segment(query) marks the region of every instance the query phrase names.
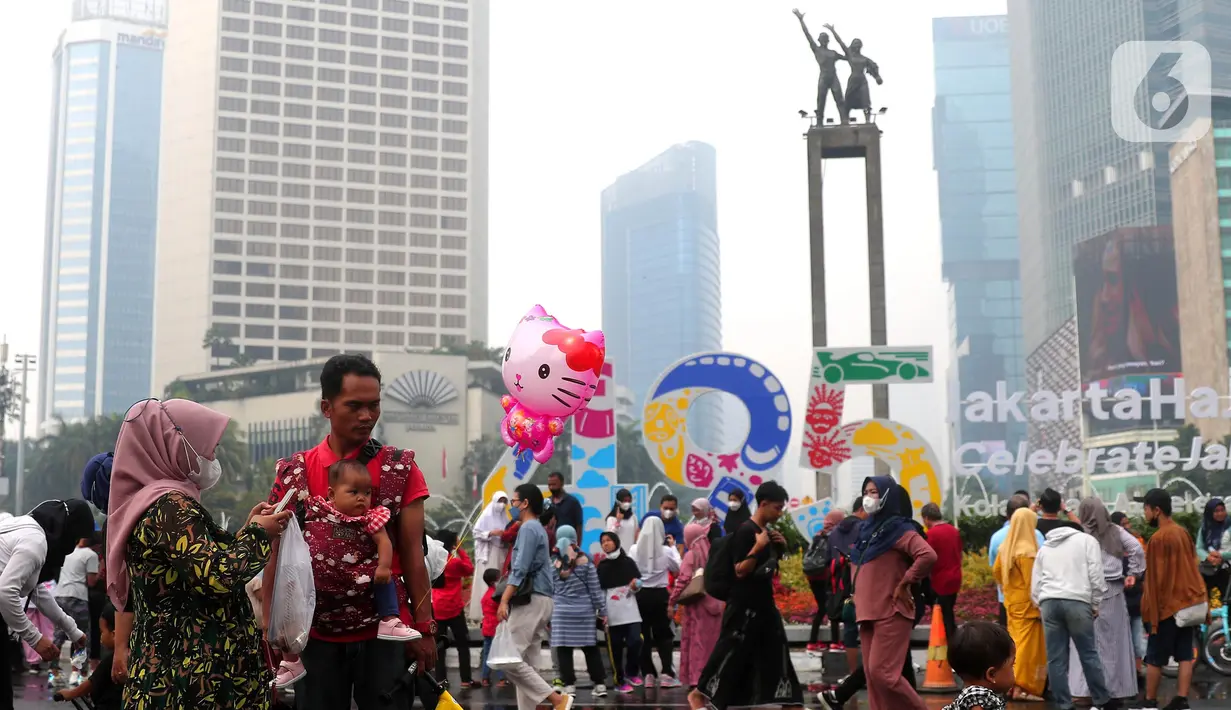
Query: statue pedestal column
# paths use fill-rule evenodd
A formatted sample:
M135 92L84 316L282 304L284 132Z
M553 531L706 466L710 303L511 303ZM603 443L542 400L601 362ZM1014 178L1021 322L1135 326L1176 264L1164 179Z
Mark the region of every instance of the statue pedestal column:
M809 231L811 252L812 298L812 341L814 347L828 347L827 333L824 234L824 198L823 161L829 159L863 159L865 168L870 314L870 345L887 345L886 305L883 238L883 213L881 167L881 131L875 124L862 123L858 124L814 126L806 133L809 187ZM873 418L889 419L888 384L873 385ZM817 498L833 497L834 489L831 476L817 473ZM877 460L877 475L888 475L888 467Z

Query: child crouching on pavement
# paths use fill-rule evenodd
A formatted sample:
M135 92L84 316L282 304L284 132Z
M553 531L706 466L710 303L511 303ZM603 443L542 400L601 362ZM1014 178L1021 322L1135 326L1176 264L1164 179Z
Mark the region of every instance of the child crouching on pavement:
M490 687L493 672L487 665L487 661L499 621L497 616L499 604L494 597L492 593L500 577L500 571L494 568L489 568L483 572L483 580L489 590L481 598L482 618L481 632L483 637L483 645L480 662L480 679L483 687ZM503 671L496 671L494 675L499 683L503 683L505 678Z
M313 560L313 576L318 588L318 608L314 625L327 625L332 621L343 623L342 619L328 619L321 612L321 588L338 585L352 587L371 583L375 611L380 619L377 638L386 641L413 641L421 636L400 620L396 587L392 579L393 546L385 527L391 517L391 511L383 505L372 505L372 480L366 466L353 459L342 459L330 466L328 500L318 497L308 501L307 518L309 522L324 521L337 528L332 538L337 544L337 554L317 555ZM279 689L289 687L307 675L298 654L285 654L277 672L276 684ZM347 541L357 539L366 534L375 544L376 568L370 579L359 569L372 561L347 550ZM356 534L344 534L348 529Z
M963 681L965 686L959 695L943 710L1006 710L1004 695L1014 687L1015 681L1014 671L1015 645L1007 630L998 624L987 622L972 622L960 626L948 647L948 659L952 668Z
M112 670L114 651L115 609L108 601L100 614L98 627L100 642L103 649L102 659L90 677L74 688L58 691L53 697L56 702L70 701L84 697L90 697L95 710L121 710L123 688L112 680Z

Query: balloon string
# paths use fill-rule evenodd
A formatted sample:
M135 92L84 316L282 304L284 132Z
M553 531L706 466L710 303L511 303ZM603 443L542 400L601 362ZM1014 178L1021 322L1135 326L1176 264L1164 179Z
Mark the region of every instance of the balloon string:
M467 523L459 537L457 545L450 551L446 560L446 566L449 560L453 559L457 552L461 547L468 534L472 532L478 518L482 511L482 500L475 505L467 519ZM431 593L431 588L429 583L429 589L425 595L415 604L415 609L419 608Z

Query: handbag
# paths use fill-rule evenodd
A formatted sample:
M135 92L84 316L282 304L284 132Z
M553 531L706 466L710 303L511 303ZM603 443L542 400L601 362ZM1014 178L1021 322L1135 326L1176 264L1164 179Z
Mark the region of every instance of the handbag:
M524 606L530 603L533 592L533 578L539 569L537 565L528 572L524 581L510 598L508 603L510 607ZM492 597L497 604L501 602L508 583L509 573L504 573L492 588Z
M677 604L687 606L694 604L703 600L706 596L703 577L704 573L704 569L699 569L694 574L680 594L677 599Z
M1205 623L1209 612L1208 602L1204 601L1197 604L1192 605L1179 610L1175 615L1174 619L1177 627L1184 628L1195 627Z

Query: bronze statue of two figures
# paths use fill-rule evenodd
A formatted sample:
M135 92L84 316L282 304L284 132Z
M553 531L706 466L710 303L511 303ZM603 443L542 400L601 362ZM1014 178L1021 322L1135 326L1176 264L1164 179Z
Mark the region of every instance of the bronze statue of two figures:
M824 125L825 106L831 93L837 106L840 120L843 125L850 124L850 111L860 110L864 113L865 121L870 121L872 110L868 80L869 75L879 84L883 83L878 66L874 61L862 54L862 43L860 39L854 39L848 48L830 23L823 26L830 31L842 51L833 50L829 46L829 34L821 33L815 40L809 32L802 12L795 8L794 13L798 19L820 69L816 113L817 126ZM847 61L851 71L844 95L836 72L838 60Z

